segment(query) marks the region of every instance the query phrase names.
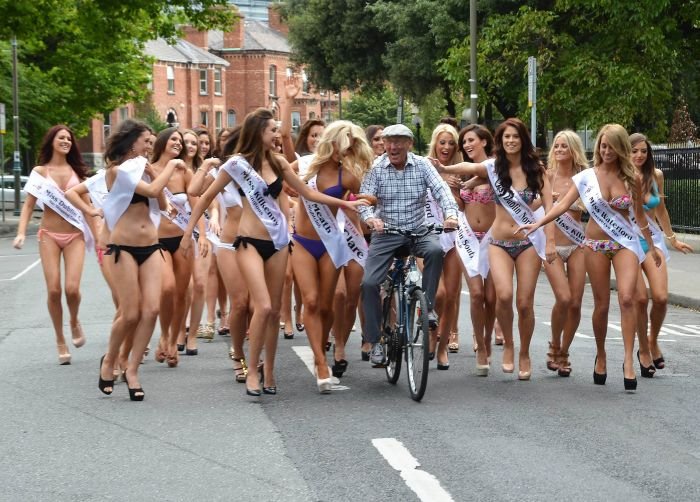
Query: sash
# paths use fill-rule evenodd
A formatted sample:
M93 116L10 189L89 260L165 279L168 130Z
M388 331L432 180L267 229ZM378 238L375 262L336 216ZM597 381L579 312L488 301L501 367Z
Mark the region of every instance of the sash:
M480 275L485 278L488 274L488 259L485 260L486 268L486 272L483 274L483 269L481 244L472 230L463 212L461 210L458 215L458 228L455 234L457 252L470 278Z
M555 220L555 224L559 229L571 242L580 246L582 245L585 239L585 231L582 225L567 213L563 214Z
M602 196L594 169L586 169L575 175L572 179L590 216L594 219L600 228L612 239L635 253L640 263L646 258L641 247L636 226L610 207L608 203ZM633 219L632 206L628 212Z
M124 162L116 168L116 176L113 184L107 196L103 199L102 206L105 221L110 232L114 229L115 225L130 205L137 184L143 177L147 159L143 157L137 157ZM149 199L149 208L152 207ZM99 179L95 182L99 185ZM151 218L153 221L153 214Z
M308 170L315 155L313 154L309 154L302 156L298 156L297 162L298 168L298 173L299 177L304 177L308 171Z
M242 156L236 155L221 166L242 190L252 210L266 228L276 249L281 249L289 243L289 237L286 219L275 199L268 195L264 195L267 189L267 184L263 179Z
M535 223L536 221L536 215L520 196L517 191L511 187L507 191L498 177L495 170L495 162L492 158L483 163L487 169L488 176L495 193L502 205L508 212L518 226ZM537 253L541 259L546 259L545 252L545 246L546 240L543 229L539 228L534 232L528 234L528 238L532 243Z
M222 193L216 194L220 204L224 209L229 207L236 206L242 207L243 205L241 197L233 183L229 181L225 186ZM216 168L209 172L209 175L216 179L221 172L221 168Z
M167 218L181 229L184 231L188 226L190 218L190 211L187 202L183 203L179 202L171 191L166 188L163 191L171 206L176 209L176 213L173 217L167 211L161 211L161 214Z
M104 201L109 193L106 182L106 173L105 169L100 169L96 174L84 181L84 183L87 189L93 205L97 208L102 208Z
M336 268L344 267L351 258L344 233L344 219L342 227L327 205L306 200L302 196L302 200L309 218L313 226L326 249ZM313 190L318 192L317 183L317 176L315 176L306 183Z
M439 205L432 195L431 191L429 189L426 194L425 204L426 222L427 224L442 225L444 219L442 211ZM439 236L440 243L444 254L446 254L455 247L455 241L456 239L453 232L442 232Z
M25 191L30 194L36 197L38 206L43 209L46 207L50 208L69 223L83 232L86 248L89 251L94 249L94 239L81 211L74 207L66 198L62 190L51 180L46 178L33 170L25 186Z
M645 215L652 238L653 246L661 250L666 261L670 261L670 254L665 242L664 234L655 221L650 218L648 214ZM630 220L638 227L638 224L632 212ZM638 232L640 239L644 238L640 229Z
M368 252L369 247L363 235L352 222L346 216L343 209L339 208L337 215L337 219L339 224L343 229L345 239L350 255L350 259L355 261L364 268Z

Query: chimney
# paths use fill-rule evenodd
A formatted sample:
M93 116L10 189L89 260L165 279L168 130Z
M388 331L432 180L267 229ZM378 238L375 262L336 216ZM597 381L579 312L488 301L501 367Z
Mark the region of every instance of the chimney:
M189 42L196 46L205 50L208 50L208 32L204 31L205 32L199 31L195 28L191 26L184 26L182 30L184 39Z
M280 8L279 4L268 4L268 23L270 28L281 33L287 38L289 30L287 24L282 21L280 12Z
M238 13L239 18L235 20L234 23L229 31L224 32L223 37L223 48L228 49L235 48L239 49L243 48L244 40L244 16L240 13Z

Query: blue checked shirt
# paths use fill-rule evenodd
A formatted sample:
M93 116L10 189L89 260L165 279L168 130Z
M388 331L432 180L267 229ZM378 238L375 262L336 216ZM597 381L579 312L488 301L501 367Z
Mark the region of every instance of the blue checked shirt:
M389 225L405 230L414 230L424 224L426 219L425 205L428 188L442 209L445 220L450 217L457 219L458 208L449 188L433 166L426 158L409 153L404 170L398 170L391 165L386 154L379 157L363 181L359 193L377 196L377 207L361 206L359 211L363 221L373 217L379 218Z

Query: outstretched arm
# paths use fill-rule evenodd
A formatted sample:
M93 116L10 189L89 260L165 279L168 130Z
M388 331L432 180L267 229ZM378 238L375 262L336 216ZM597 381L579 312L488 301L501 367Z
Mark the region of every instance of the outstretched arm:
M693 252L693 248L685 242L678 240L674 232L673 232L668 211L665 205L664 184L664 180L663 173L657 169L655 175L658 188L658 194L661 201L659 205L655 210L655 216L663 231L666 238L669 239L670 244L677 250L684 253Z
M526 235L531 233L538 229L538 228L551 222L566 212L569 208L578 198L579 194L576 186L572 185L566 194L556 205L552 206L550 210L546 212L545 216L535 223L519 227L514 233L514 235L521 231ZM550 204L551 202L551 191L550 193Z

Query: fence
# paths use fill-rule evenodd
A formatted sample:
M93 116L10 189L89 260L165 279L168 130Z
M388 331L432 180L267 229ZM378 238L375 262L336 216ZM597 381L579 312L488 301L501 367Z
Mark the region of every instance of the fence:
M663 172L665 181L664 185L665 201L674 231L690 233L700 233L700 145L686 146L676 149L669 144L667 148L654 147L652 155L658 168Z

